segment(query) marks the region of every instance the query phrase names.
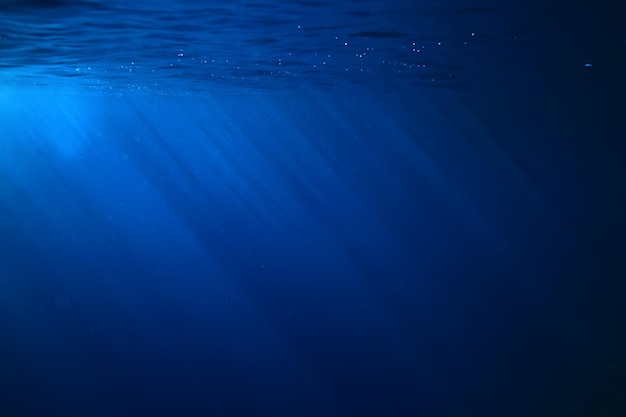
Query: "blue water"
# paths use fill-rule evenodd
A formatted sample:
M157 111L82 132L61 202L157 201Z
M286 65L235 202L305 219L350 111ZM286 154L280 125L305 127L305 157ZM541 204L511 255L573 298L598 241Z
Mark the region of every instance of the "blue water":
M66 86L71 77L71 84L104 91L145 90L167 93L214 92L219 88L264 90L289 89L308 90L331 86L352 84L363 87L403 88L414 85L432 85L444 87L461 87L465 79L463 68L478 60L503 38L515 38L514 43L524 43L525 39L518 24L512 28L498 22L498 17L513 14L497 2L478 4L462 1L445 5L433 0L417 2L412 0L327 2L323 0L274 2L268 1L137 1L3 0L0 4L2 10L0 48L4 55L0 66L7 75L5 83Z
M623 331L626 230L624 83L626 34L615 10L575 2L565 11L540 2L450 1L191 1L0 0L0 416L285 416L494 417L626 415L626 339Z

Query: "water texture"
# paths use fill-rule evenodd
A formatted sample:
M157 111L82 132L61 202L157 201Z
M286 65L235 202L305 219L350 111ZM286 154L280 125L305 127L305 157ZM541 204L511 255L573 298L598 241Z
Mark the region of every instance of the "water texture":
M188 0L159 2L137 1L133 2L84 0L43 2L3 1L0 5L0 42L2 83L49 85L73 79L72 83L103 89L201 90L223 87L267 89L311 89L345 82L363 86L398 88L414 85L460 88L467 79L466 67L478 61L502 41L514 46L524 43L519 26L498 25L498 16L511 15L499 2L445 4L433 1L347 1L337 2L315 1L284 1L280 2L246 1L217 2Z

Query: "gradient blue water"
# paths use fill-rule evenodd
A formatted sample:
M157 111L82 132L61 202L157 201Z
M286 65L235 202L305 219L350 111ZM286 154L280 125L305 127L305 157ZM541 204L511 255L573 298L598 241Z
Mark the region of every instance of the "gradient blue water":
M624 166L621 40L626 38L617 19L577 2L568 13L549 6L482 2L226 2L6 1L0 1L0 396L0 416L562 416L623 415L626 388L623 332Z

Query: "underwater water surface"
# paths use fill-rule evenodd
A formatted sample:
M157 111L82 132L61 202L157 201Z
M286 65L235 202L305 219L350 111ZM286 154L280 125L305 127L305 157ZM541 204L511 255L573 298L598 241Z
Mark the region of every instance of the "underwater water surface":
M213 93L219 88L264 90L291 89L303 90L338 85L382 86L386 89L417 85L458 86L463 83L463 68L487 54L490 47L506 41L514 44L527 42L518 22L512 28L498 22L501 16L514 16L509 7L503 7L496 2L477 3L461 1L444 4L434 1L290 1L281 2L259 1L136 1L131 3L115 0L104 2L96 0L68 1L6 1L0 2L2 30L0 45L4 57L0 65L12 83L43 85L78 85L98 90L146 90L182 94L196 91Z
M567 11L544 3L477 1L185 1L0 0L0 416L426 416L561 416L624 415L626 384L623 292L625 235L624 143L622 43L626 36L613 10L574 2Z

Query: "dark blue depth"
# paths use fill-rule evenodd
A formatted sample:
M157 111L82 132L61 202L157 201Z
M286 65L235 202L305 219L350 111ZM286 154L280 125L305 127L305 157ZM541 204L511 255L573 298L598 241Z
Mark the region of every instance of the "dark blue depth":
M0 416L134 416L497 417L624 415L626 384L624 351L625 155L623 28L611 11L575 3L566 11L542 5L499 4L407 2L174 2L105 3L87 1L0 1L0 166ZM320 69L321 52L332 58Z

